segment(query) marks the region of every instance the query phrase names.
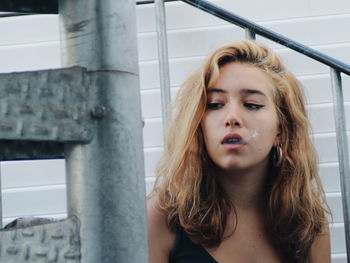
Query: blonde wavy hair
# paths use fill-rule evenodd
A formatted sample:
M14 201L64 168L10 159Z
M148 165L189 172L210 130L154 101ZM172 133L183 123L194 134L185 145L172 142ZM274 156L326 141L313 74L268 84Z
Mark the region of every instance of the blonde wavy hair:
M208 87L212 86L219 77L219 68L226 64L234 62L247 63L261 69L271 80L274 85L273 94L281 130L280 141L282 145L283 157L281 165L277 168L271 163L271 168L266 181L266 201L265 214L266 228L276 248L289 262L303 262L307 256L311 245L316 236L326 230L327 220L325 215L328 211L317 168L317 155L309 136L310 128L304 105L304 99L301 86L297 79L284 67L280 58L267 47L252 41L240 41L223 46L208 56L202 67L191 75L182 86L173 105L171 122L168 131L164 153L157 167L157 177L154 189L151 195L157 197L160 206L167 215L168 223L173 230L180 225L196 243L211 247L216 246L224 239L224 233L227 222L227 216L234 208L221 188L215 176L214 167L206 151L200 124L206 109Z

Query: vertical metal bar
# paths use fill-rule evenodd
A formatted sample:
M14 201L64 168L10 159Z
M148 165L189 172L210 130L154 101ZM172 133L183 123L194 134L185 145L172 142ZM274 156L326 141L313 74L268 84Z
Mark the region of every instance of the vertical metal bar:
M155 0L156 25L157 32L158 54L159 67L160 81L161 99L162 105L163 131L164 139L165 141L166 130L167 130L169 114L168 109L171 99L170 81L169 64L168 54L167 35L166 27L165 6L163 0Z
M145 201L145 188L143 154L142 123L140 101L136 25L135 2L122 0L59 0L59 9L61 31L63 60L65 66L79 65L87 68L96 90L92 95L91 108L98 106L100 112L99 119L92 120L95 124L93 140L87 145L79 144L66 145L67 198L68 202L68 216L76 216L81 222L81 263L109 263L113 262L134 263L141 263L148 262L146 210Z
M246 39L251 40L256 40L256 36L255 32L248 28L245 28L245 35Z
M2 183L1 185L2 178L1 165L2 165L0 161L0 228L2 228L3 224L3 217L2 202Z
M340 72L332 68L331 69L331 76L332 88L334 104L334 113L335 119L338 154L339 165L341 186L344 221L346 242L347 252L347 262L350 263L350 229L349 225L350 213L350 172L349 159L348 144L346 126L346 122L341 78Z

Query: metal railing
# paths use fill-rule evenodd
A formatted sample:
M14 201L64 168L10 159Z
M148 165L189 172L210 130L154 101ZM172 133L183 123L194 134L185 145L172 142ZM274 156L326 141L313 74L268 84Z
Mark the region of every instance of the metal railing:
M240 27L246 31L246 38L254 41L257 35L264 37L288 48L298 52L319 62L330 67L331 80L333 96L336 133L341 186L344 221L347 256L347 262L350 263L350 228L349 224L350 216L350 174L349 157L345 115L344 101L342 88L341 73L343 73L350 76L350 66L340 61L286 37L261 26L205 0L181 0L192 6ZM159 47L159 65L163 66L168 63L168 54L162 55L164 52L163 45L166 45L166 33L157 30L158 39L158 43L162 43ZM166 85L161 85L161 93L171 93L164 89L170 89L170 79L164 80L164 76L161 76L162 82L167 81ZM165 5L163 0L155 0L156 9L162 9L161 5ZM167 110L167 104L163 101L162 105L163 117ZM157 17L157 23L164 23L164 13L161 18ZM146 1L151 3L154 1ZM164 67L168 68L168 64Z
M160 83L161 91L162 117L163 123L163 140L165 146L165 136L168 124L168 106L171 100L170 79L169 65L168 60L168 50L166 26L165 9L164 0L155 0L155 10L157 22L156 24L157 34L158 51L159 63Z
M157 0L137 0L136 3L138 5L151 4L156 3ZM165 3L163 2L173 2L177 1L177 2L180 0L164 0L161 2Z

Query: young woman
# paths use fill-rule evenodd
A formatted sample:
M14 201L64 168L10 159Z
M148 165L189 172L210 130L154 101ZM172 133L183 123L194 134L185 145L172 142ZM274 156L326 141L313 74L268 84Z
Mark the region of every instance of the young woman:
M209 56L202 67L188 78L180 90L174 105L164 153L158 167L156 185L148 201L150 263L260 263L289 262L330 263L330 251L328 223L325 215L328 211L323 191L317 171L317 160L315 151L309 136L309 124L304 106L304 101L300 84L284 66L278 56L265 46L249 41L241 41L224 46Z

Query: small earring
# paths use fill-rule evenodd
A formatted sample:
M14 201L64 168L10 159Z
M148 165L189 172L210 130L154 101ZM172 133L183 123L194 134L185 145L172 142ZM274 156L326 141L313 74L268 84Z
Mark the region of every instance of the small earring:
M275 167L279 167L281 165L282 161L283 154L282 147L279 145L274 147L273 156L273 162L275 166Z

